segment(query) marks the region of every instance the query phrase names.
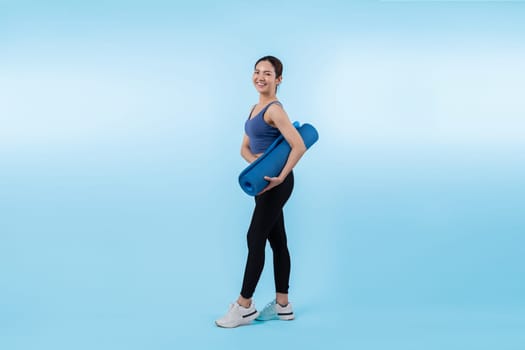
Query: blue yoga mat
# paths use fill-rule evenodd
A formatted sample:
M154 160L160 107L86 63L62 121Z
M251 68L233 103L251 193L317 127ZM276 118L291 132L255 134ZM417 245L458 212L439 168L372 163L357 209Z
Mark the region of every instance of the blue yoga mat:
M239 183L242 189L249 195L254 196L261 192L269 183L269 181L264 180L264 176L274 177L279 175L287 161L291 148L282 135L280 135L268 148L263 154L242 171L239 177ZM304 142L307 149L311 147L318 139L318 131L310 124L306 123L299 127L299 122L294 122L294 126L296 127Z

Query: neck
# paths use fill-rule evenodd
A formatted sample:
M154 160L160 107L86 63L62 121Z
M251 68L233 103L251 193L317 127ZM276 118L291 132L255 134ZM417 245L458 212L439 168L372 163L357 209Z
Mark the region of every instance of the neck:
M276 94L270 94L266 95L260 94L259 99L259 104L263 105L277 100L277 98Z

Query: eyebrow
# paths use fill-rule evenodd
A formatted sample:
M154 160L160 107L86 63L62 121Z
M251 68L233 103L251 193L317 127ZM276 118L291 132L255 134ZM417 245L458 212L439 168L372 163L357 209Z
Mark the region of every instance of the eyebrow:
M265 73L272 73L272 71L266 70L261 72ZM257 71L256 72L260 70L256 69L253 71Z

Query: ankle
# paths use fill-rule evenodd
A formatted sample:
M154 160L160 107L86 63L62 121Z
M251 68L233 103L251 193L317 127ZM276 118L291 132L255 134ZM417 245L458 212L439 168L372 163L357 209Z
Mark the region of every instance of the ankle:
M279 305L283 307L287 306L289 302L288 299L288 294L281 293L277 293L276 297L276 301Z
M237 303L241 306L245 308L249 308L250 307L252 302L251 303L251 298L249 299L245 298L241 296L238 297Z

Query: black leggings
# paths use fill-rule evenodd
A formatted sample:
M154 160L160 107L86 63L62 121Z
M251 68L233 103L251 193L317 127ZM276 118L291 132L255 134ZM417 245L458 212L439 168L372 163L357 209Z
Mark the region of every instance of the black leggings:
M292 193L294 182L292 171L286 178L283 183L264 193L255 197L256 204L247 236L248 248L248 254L241 293L241 296L248 299L252 297L262 272L265 260L265 253L266 239L270 242L273 253L274 275L276 292L288 294L290 271L290 257L287 245L287 241L284 223L283 208Z

